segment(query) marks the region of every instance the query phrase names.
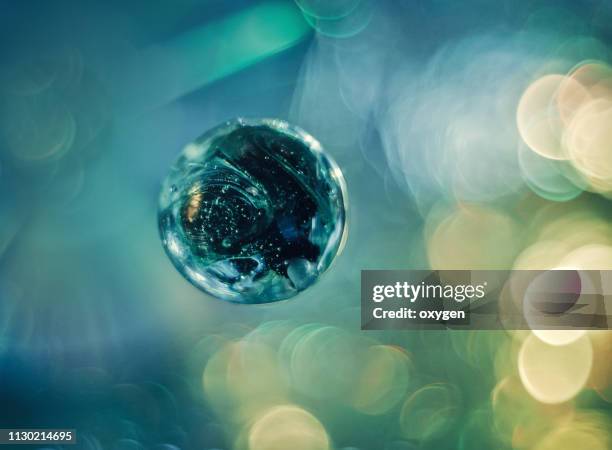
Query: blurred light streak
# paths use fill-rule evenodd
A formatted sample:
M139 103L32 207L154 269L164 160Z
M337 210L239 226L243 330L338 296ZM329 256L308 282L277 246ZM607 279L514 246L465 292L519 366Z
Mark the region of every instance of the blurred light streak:
M11 244L21 228L23 223L23 212L19 211L15 204L14 200L8 196L0 200L0 216L2 219L0 222L0 261L2 260L4 254ZM5 187L0 183L0 186Z
M344 104L341 97L339 87L341 83L335 59L335 48L330 41L317 37L308 51L301 69L291 104L289 116L291 121L316 136L319 141L324 142L327 149L336 158L350 152L354 151L357 139L352 130L359 130L363 122L360 118L354 116ZM347 175L347 167L343 166L343 172Z
M134 61L126 62L127 66L121 67L121 73L115 83L115 98L120 115L138 114L165 104L188 93L294 46L307 36L309 29L297 7L287 2L270 1L261 3L221 20L185 33L170 41L149 48L137 55Z

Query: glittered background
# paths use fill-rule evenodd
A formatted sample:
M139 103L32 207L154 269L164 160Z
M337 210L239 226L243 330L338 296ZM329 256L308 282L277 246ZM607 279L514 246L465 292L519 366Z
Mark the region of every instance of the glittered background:
M157 2L115 1L0 1L0 427L76 428L79 449L407 450L412 449L608 449L611 441L612 338L608 331L551 335L527 332L360 332L359 279L361 269L547 269L557 267L612 270L612 127L612 6L605 0L556 1L415 0L255 1L188 0ZM248 307L218 301L196 290L178 274L164 253L158 236L156 213L160 183L181 148L210 127L236 116L282 118L303 128L316 137L342 168L349 189L349 236L345 250L317 284L290 301Z

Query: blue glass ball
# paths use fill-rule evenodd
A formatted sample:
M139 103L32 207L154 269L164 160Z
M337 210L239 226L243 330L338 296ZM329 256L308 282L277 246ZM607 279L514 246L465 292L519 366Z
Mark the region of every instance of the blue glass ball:
M186 146L173 165L163 184L160 196L158 217L160 234L165 251L179 272L196 287L220 299L240 303L266 303L290 298L312 285L330 265L343 246L347 229L346 217L347 197L344 179L338 166L323 150L319 142L303 130L277 119L244 120L238 119L217 126Z

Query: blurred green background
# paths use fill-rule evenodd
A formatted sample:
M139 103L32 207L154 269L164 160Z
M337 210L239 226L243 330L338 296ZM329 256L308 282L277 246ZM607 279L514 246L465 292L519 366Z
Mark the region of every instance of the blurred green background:
M77 428L78 449L406 450L411 449L609 449L611 444L612 338L609 332L547 334L526 332L361 332L359 304L360 269L547 269L557 267L611 269L612 117L612 7L607 1L363 0L231 1L183 0L171 1L0 1L0 427ZM181 148L212 126L234 117L278 117L300 126L316 137L339 164L347 180L349 199L349 238L344 252L317 285L287 302L253 306L224 303L199 292L178 274L164 253L157 233L157 198L161 181Z

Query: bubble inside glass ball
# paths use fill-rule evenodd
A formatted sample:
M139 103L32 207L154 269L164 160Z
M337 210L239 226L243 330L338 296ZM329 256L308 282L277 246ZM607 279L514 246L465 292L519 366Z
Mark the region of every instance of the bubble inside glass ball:
M182 151L163 183L159 207L159 228L164 248L177 269L195 286L220 299L241 303L267 303L290 298L312 285L330 265L342 246L346 235L346 194L343 176L334 161L324 153L318 141L302 130L283 121L270 119L254 120L237 119L211 129Z

